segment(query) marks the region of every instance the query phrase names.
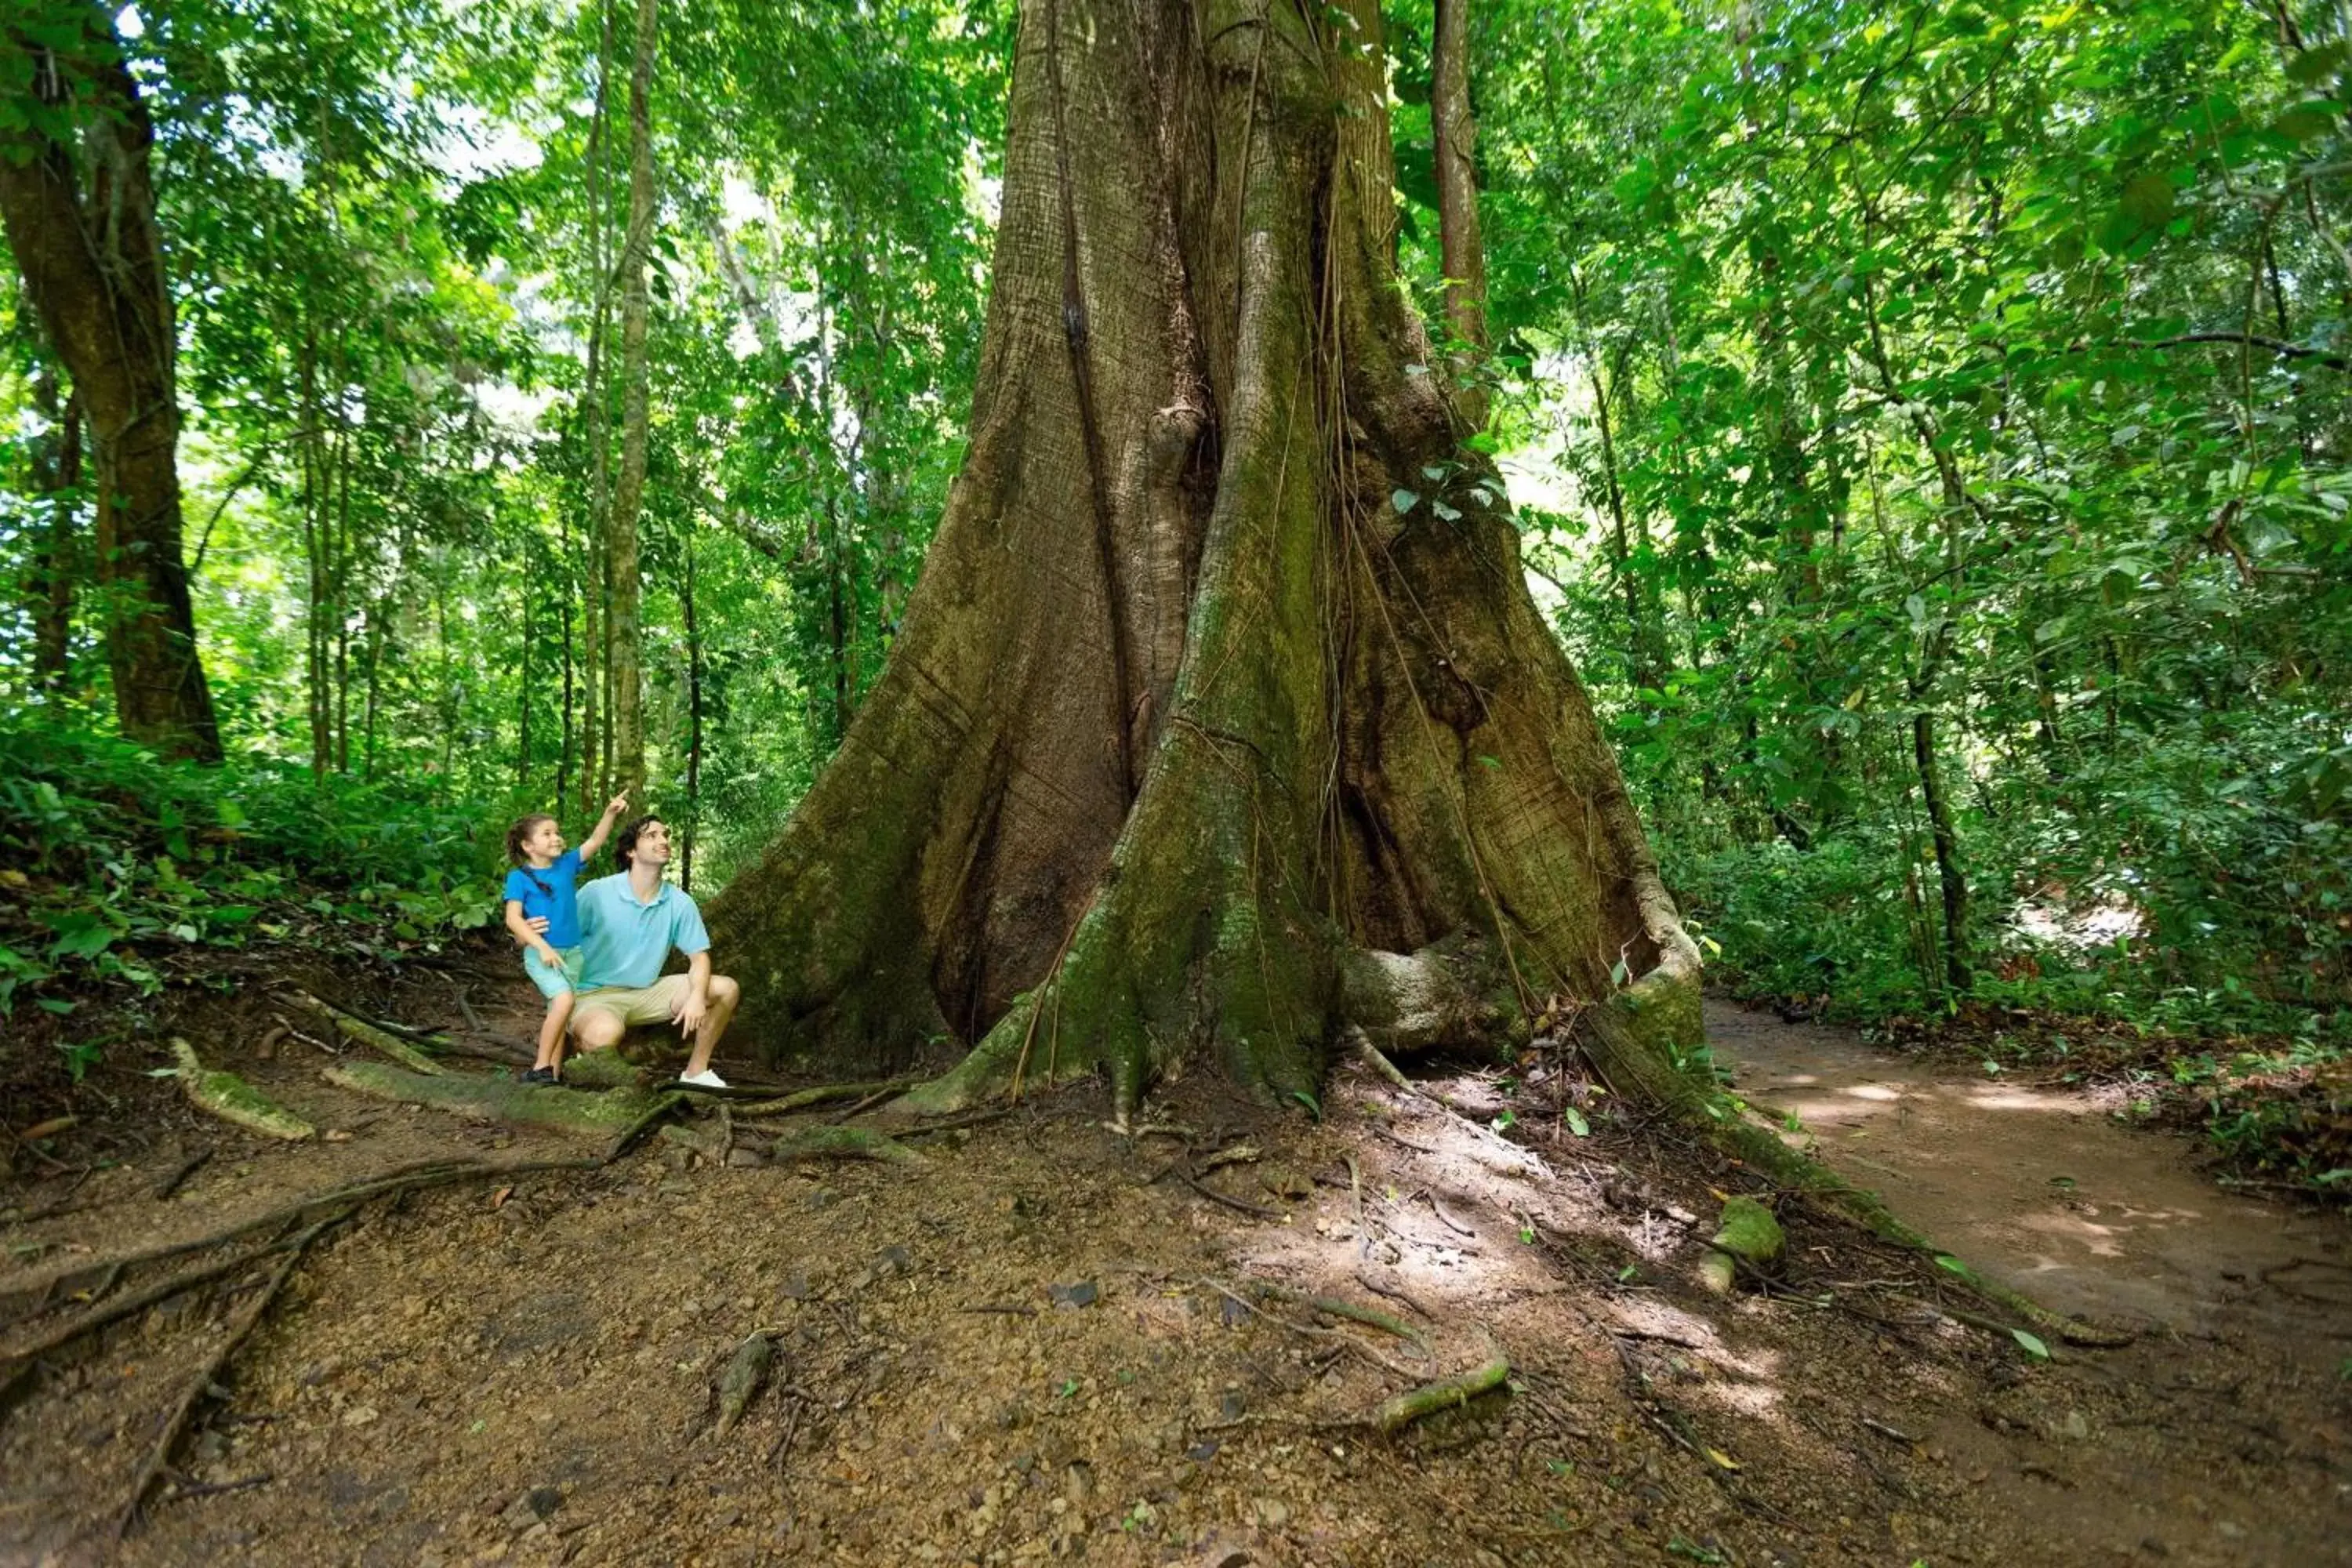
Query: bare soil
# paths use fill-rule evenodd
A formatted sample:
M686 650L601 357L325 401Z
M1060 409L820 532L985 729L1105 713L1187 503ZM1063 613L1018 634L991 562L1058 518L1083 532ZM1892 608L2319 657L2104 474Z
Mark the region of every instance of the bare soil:
M2146 1328L2120 1352L2055 1347L2051 1363L1937 1309L1986 1312L1936 1268L1785 1200L1790 1258L1772 1289L1715 1299L1693 1279L1722 1194L1760 1189L1748 1173L1613 1105L1561 1060L1526 1062L1511 1079L1465 1063L1426 1081L1462 1112L1343 1070L1316 1120L1240 1102L1204 1077L1169 1087L1139 1137L1112 1131L1099 1086L1027 1100L999 1121L920 1138L924 1165L733 1163L659 1138L609 1166L478 1182L373 1205L320 1244L224 1374L163 1486L118 1545L113 1529L165 1412L246 1304L263 1265L136 1315L80 1352L50 1356L0 1428L0 1562L275 1563L2352 1563L2346 1226L2217 1193L2170 1140L2118 1128L2088 1101L1942 1080L1822 1030L1723 1010L1710 1023L1751 1093L1804 1115L1825 1156L1944 1243L2061 1309ZM41 1286L151 1241L199 1235L345 1180L451 1153L514 1163L598 1153L596 1145L351 1097L318 1079L329 1045L287 1037L266 1061L218 1046L213 1053L346 1141L268 1146L193 1114L163 1081L113 1079L128 1157L84 1174L26 1161L0 1198L0 1356L88 1304L40 1299ZM1382 1436L1358 1424L1387 1396L1477 1364L1500 1350L1511 1387ZM754 1331L774 1336L775 1365L739 1426L719 1432L713 1385ZM527 1035L529 993L476 985L481 1042ZM446 989L377 995L382 1014L450 1025ZM212 1040L256 1038L253 996L222 996ZM1423 1342L1300 1304L1299 1295L1388 1313ZM152 1196L156 1178L203 1149L213 1156L169 1202ZM114 1291L133 1290L178 1262L129 1271Z

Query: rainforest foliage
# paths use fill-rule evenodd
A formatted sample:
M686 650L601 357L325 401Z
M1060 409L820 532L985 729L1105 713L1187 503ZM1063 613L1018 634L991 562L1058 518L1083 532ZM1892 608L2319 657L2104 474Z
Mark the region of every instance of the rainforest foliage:
M0 893L0 998L18 1008L98 956L152 975L139 947L299 918L239 879L262 821L276 857L400 906L383 929L446 930L513 808L583 805L635 778L693 844L686 874L716 888L767 840L835 748L885 661L961 454L997 213L1013 24L1010 4L445 0L22 0L0 34L0 199L16 266L0 270L0 837L23 881ZM1448 366L1479 381L1537 594L1591 690L1685 913L1738 984L1869 1019L2017 1007L2334 1042L2352 989L2352 15L2334 0L1914 4L1481 0L1464 8L1484 251L1485 339L1441 344ZM152 576L152 508L103 506L107 468L147 425L107 430L33 202L63 191L82 214L92 300L138 328L114 337L176 406L178 549L224 770L116 697ZM1399 0L1386 11L1400 260L1433 331L1445 330L1428 5ZM120 216L145 192L161 245L162 302L132 290ZM1440 470L1394 506L1444 509Z

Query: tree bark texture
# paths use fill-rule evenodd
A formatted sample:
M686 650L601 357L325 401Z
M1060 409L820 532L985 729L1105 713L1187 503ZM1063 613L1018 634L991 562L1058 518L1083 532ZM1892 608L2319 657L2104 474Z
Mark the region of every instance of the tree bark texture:
M106 641L120 726L125 734L172 754L212 762L221 757L217 727L197 650L182 544L182 502L177 471L173 323L149 166L153 130L107 12L93 2L81 14L82 36L71 47L52 48L16 34L0 37L32 82L33 129L0 132L0 218L44 335L70 374L88 422L96 466L96 579L105 592Z
M657 0L636 0L636 27L629 102L630 195L628 223L621 258L623 394L621 458L610 510L607 557L612 586L609 617L613 789L642 794L646 773L643 700L640 557L640 517L646 475L648 438L648 295L646 269L656 212L648 104L657 35Z
M1472 350L1456 360L1457 398L1466 419L1475 426L1484 424L1486 396L1475 375L1489 342L1486 315L1486 286L1475 170L1476 129L1469 89L1468 0L1434 0L1432 47L1432 121L1435 185L1438 193L1444 309L1451 335Z
M1609 998L1619 963L1642 1040L1696 1036L1696 963L1581 688L1528 598L1498 479L1472 450L1389 263L1390 157L1375 4L1352 0L1353 31L1314 9L1212 0L1026 0L1021 9L1001 225L969 449L888 666L827 769L766 855L711 903L715 941L748 989L741 1026L772 1054L817 1050L893 1068L941 1032L973 1046L961 1066L916 1097L943 1107L1018 1082L1107 1068L1124 1112L1152 1078L1202 1055L1261 1094L1313 1089L1328 1044L1354 1013L1402 1013L1395 990L1438 985L1529 1005L1552 993ZM1660 1087L1664 1051L1615 1051L1622 1089Z

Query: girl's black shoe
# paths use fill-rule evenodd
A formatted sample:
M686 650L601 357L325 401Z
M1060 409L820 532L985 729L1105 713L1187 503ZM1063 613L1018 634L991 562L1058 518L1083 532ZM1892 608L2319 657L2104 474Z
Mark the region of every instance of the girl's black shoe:
M559 1082L554 1068L535 1067L524 1071L520 1076L520 1081L528 1084L554 1086Z

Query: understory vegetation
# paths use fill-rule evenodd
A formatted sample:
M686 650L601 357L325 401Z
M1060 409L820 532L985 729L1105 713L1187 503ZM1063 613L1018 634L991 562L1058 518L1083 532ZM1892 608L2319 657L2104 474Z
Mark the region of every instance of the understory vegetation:
M2330 0L2088 5L1493 0L1468 22L1489 342L1439 346L1481 388L1538 599L1582 673L1714 980L1753 1000L1964 1051L1988 1072L2057 1066L2188 1112L2260 1179L2352 1194L2352 14ZM461 4L213 0L146 7L41 0L0 47L0 164L21 173L87 121L152 119L193 624L226 755L216 766L125 739L110 656L129 589L100 553L95 417L16 267L0 272L0 1020L46 1011L57 1054L5 1071L84 1071L105 1033L71 1027L89 996L152 994L186 948L282 940L396 960L491 922L499 830L517 810L558 808L575 837L613 788L673 817L698 893L749 864L835 751L888 656L963 449L998 205L1013 11L1009 4ZM1427 0L1387 5L1401 266L1433 323L1444 321ZM1444 470L1394 508L1446 519ZM93 64L113 48L131 100Z

